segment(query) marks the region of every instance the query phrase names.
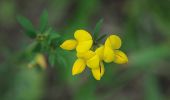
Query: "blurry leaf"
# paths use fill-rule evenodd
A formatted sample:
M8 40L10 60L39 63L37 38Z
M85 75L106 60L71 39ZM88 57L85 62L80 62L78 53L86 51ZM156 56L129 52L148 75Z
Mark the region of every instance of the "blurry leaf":
M34 38L36 37L36 33L34 27L31 22L31 21L26 18L23 16L17 16L17 19L20 24L24 29L26 33L29 37Z
M54 32L49 33L52 35L49 35L48 44L49 45L50 45L55 48L59 46L60 45L61 37L60 39L60 34L57 34L59 33L52 31Z
M57 56L53 53L49 55L49 62L52 67L54 66L56 61L55 56Z
M145 84L144 82L145 92L145 100L162 100L163 99L160 92L158 83L156 77L150 73L149 72L145 78L145 82L144 80Z
M67 64L68 66L65 56L64 58L61 54L57 54L57 58L56 56L58 62L61 66L68 67Z
M60 37L60 36L61 35L56 32L52 32L52 35L49 37L52 39L56 39Z
M164 44L151 47L148 47L148 48L141 51L142 52L137 52L131 55L131 57L129 59L129 64L135 66L140 66L144 65L151 64L156 61L161 60L164 58L169 57L170 57L169 51L170 49L168 45L170 44L168 43L166 43Z
M47 35L51 34L53 30L50 26L47 30L46 28L46 30L43 34ZM51 36L52 35L50 35L50 36Z
M102 22L103 24L103 19L100 19L97 23L94 30L93 37L95 41L99 35L99 32L101 28Z
M33 49L32 48L32 52L40 52L40 51L42 47L41 43L37 43Z
M38 42L34 42L28 45L27 46L25 49L25 52L31 52L32 53L38 44Z
M97 41L99 42L107 36L108 35L104 34L98 38Z
M48 20L48 14L47 10L44 10L41 16L40 17L40 32L43 33L44 33L45 29L47 28Z
M64 67L68 67L67 68L72 66L72 65L76 58L75 55L76 55L75 51L66 51L60 48L56 48L56 56L57 62L60 66Z

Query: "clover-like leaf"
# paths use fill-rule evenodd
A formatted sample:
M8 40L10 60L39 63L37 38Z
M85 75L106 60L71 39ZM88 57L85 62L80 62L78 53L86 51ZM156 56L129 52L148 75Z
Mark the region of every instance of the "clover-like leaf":
M40 29L39 29L41 33L44 33L45 29L46 30L48 22L48 14L47 10L44 10L41 16L40 17Z
M29 37L34 38L36 37L36 32L33 25L32 24L30 20L25 17L20 15L21 16L17 16L17 19L20 25L23 27L24 31Z

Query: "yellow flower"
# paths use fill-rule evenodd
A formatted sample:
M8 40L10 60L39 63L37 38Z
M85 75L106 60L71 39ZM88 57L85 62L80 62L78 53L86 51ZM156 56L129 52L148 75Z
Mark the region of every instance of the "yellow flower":
M90 50L85 53L77 53L77 55L78 59L76 61L73 66L72 73L73 75L81 73L85 68L86 65L91 69L93 76L96 80L100 80L101 78L104 74L104 69L105 71L104 67L101 57L101 56L98 51L100 51L100 48L99 48L94 52ZM80 61L79 59L81 59L81 63ZM79 61L79 63L76 62ZM101 51L100 53L102 53Z
M43 69L45 69L47 66L46 60L44 55L39 53L37 54L36 55L34 59L31 63L28 64L28 67L31 68L37 65L39 66Z
M118 64L123 64L128 62L128 58L126 54L120 50L118 50L121 46L121 39L116 35L110 35L107 39L105 43L105 47L110 47L114 52L114 58L113 62L117 63Z
M100 64L98 68L95 68L91 69L93 76L96 80L100 80L103 75L104 75L104 71L105 71L103 62L100 62Z
M86 63L86 65L90 68L97 68L99 65L99 56L94 52L90 50L84 53L81 53L77 52L77 57L80 58L84 59Z
M118 50L121 46L121 40L118 36L114 35L109 36L106 40L105 43L105 44L100 46L96 51L97 54L99 55L100 59L104 60L106 63L109 63L113 61L114 62L118 64L123 64L128 62L128 58L125 53L119 50Z
M72 69L72 75L75 75L80 73L84 71L86 65L84 60L79 58L75 61L75 62Z
M121 38L120 40L119 36L115 35L111 35L106 39L105 44L105 45L111 47L113 49L119 49L121 46Z
M115 50L115 58L114 62L118 64L123 64L128 62L128 58L126 54L123 52L119 50Z
M102 45L98 48L97 48L95 52L99 55L101 60L103 60L107 63L109 63L113 61L115 57L114 56L115 52L108 46L103 45L105 46Z
M79 53L78 51L77 56L78 58L73 65L72 71L72 75L75 75L80 73L83 72L86 66L86 65L91 69L95 69L99 67L99 60L100 60L98 55L94 52L90 50L84 53Z
M70 39L63 42L60 46L63 49L67 50L71 50L76 49L77 53L77 55L78 59L74 62L72 69L72 75L76 75L81 73L85 70L86 66L91 70L93 76L96 80L100 80L104 74L105 70L104 66L103 61L107 63L114 62L118 64L128 63L128 59L126 55L126 54L119 50L118 50L121 46L121 40L118 36L114 35L109 36L106 40L104 45L102 45L93 52L93 51L89 49L92 47L93 41L91 36L87 31L83 30L77 30L74 34L75 39Z
M93 42L92 37L89 32L88 32L84 30L79 30L75 31L74 35L75 39L70 39L63 42L60 46L62 49L68 50L72 50L76 48L76 51L82 53L88 51L92 46Z
M99 66L96 68L91 69L93 77L97 80L100 80L101 78L104 74L105 69L104 66L103 62L102 62L104 58L104 54L103 56L104 51L102 50L104 50L104 46L101 46L95 50L95 52L99 57Z
M104 68L103 61L105 61L107 63L112 62L112 61L118 64L128 63L126 62L128 62L128 58L127 58L126 54L119 50L115 50L118 49L121 47L121 40L118 36L114 35L112 35L108 37L105 43L105 45L101 45L100 47L96 49L95 53L99 56L100 60L100 64L98 68L93 68L92 71L93 76L96 80L100 80L101 78L104 74L105 69Z

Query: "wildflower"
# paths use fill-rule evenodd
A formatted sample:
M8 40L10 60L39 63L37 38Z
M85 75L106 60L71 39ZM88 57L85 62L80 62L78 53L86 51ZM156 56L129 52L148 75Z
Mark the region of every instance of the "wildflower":
M74 34L75 39L70 39L63 42L60 46L62 49L68 50L72 50L76 48L77 53L78 52L82 52L80 53L88 51L92 46L93 42L92 38L90 34L91 33L86 32L88 31L82 30L77 30Z
M128 58L126 54L120 50L118 50L121 46L121 40L118 36L114 35L112 35L108 37L105 43L105 46L110 47L114 52L114 58L113 62L117 63L118 64L123 64L128 62Z
M104 71L105 71L103 62L100 62L100 64L98 68L91 69L93 76L96 80L100 80L103 75L104 75Z
M28 67L31 68L37 65L41 67L43 69L45 69L47 66L46 60L43 54L38 53L38 55L37 53L34 59L31 63L28 64Z
M114 59L114 52L109 46L105 45L106 46L102 46L95 52L101 56L99 57L107 63L109 63L113 61Z
M73 65L72 71L72 75L75 75L80 73L84 71L85 67L87 66L92 69L98 68L99 66L99 56L94 52L90 50L84 53L77 53L77 56L78 58Z
M118 36L114 35L110 35L106 40L104 44L105 45L101 45L94 51L92 51L91 48L93 44L93 41L91 36L87 31L83 30L77 30L74 34L75 39L70 39L63 42L60 46L63 49L68 50L72 50L76 48L77 54L77 59L74 63L72 69L72 75L76 75L81 73L85 70L86 66L90 69L93 75L93 76L96 80L100 80L101 78L104 74L105 70L104 66L103 61L107 63L116 62L114 63L120 64L127 63L128 61L128 59L125 53L124 54L121 50L117 50L121 47L121 40ZM94 45L96 46L95 43Z
M109 36L105 42L105 45L101 45L100 47L95 50L97 51L95 51L98 56L99 56L100 60L100 64L98 68L94 69L92 69L92 72L93 76L96 80L100 80L104 73L104 68L103 61L105 61L107 63L112 62L112 61L118 64L128 63L126 62L128 62L128 58L127 58L126 54L119 50L116 49L119 49L121 46L121 40L118 36L114 35L110 35L112 36Z
M85 61L84 60L79 58L79 59L76 60L73 66L72 71L72 75L75 75L80 73L83 72L86 66Z
M100 47L96 49L96 53L99 55L100 59L106 61L104 62L109 63L113 61L114 62L118 64L123 64L128 62L128 59L125 53L120 50L118 50L121 46L121 40L118 36L114 35L109 36L106 40L105 43L105 44L100 46Z

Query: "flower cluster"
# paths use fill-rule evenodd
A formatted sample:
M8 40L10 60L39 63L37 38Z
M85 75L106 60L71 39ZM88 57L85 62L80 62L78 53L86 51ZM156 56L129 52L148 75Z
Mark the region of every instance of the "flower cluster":
M75 30L74 37L76 39L70 39L63 42L60 46L62 49L67 50L72 50L76 49L77 53L77 59L73 65L72 71L72 75L76 75L81 73L85 70L86 66L91 69L93 75L96 80L100 80L103 75L105 70L103 62L108 63L114 62L115 63L119 64L123 64L128 62L128 58L127 58L126 54L119 50L118 50L121 46L121 40L118 36L114 35L110 35L106 40L104 44L101 44L97 45L97 48L93 48L96 47L96 46L90 33L84 30L77 30L76 32Z

